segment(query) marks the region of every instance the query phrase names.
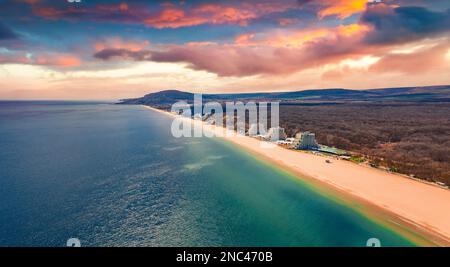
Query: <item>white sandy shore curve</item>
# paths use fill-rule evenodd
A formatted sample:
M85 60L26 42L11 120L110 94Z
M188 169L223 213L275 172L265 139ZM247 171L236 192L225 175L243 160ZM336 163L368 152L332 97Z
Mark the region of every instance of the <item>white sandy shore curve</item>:
M399 217L409 223L436 234L450 245L450 190L445 189L402 176L366 166L360 165L347 161L331 159L332 163L327 163L323 156L286 149L278 146L267 146L261 145L262 141L246 136L231 134L222 137L246 149L269 159L283 167L317 180L357 198L364 200ZM204 129L223 135L224 131L230 131L223 128L205 124L201 121L188 119L197 125L201 125ZM175 117L173 114L150 107L144 107Z

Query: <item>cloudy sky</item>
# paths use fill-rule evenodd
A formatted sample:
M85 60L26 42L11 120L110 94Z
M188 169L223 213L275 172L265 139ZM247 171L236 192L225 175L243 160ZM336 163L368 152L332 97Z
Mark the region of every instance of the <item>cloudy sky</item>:
M328 88L346 88L357 89L450 84L450 0L388 0L380 1L358 0L233 0L223 1L189 0L167 1L83 0L79 3L62 0L0 0L0 99L115 99L139 96L149 92L167 89L214 93L231 92L290 91L296 90Z

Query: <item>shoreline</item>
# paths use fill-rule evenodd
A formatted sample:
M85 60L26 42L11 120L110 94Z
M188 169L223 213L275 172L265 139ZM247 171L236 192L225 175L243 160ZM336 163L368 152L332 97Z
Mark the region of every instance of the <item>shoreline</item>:
M426 245L450 246L450 213L445 203L450 203L450 191L433 185L381 170L346 161L331 159L331 164L325 162L328 157L287 149L276 145L271 147L261 146L264 142L251 137L235 134L231 135L221 135L221 138L254 155L260 160L274 165L283 171L308 184L321 194L327 195L336 201L351 205L352 209L381 225L398 231L404 236L415 243ZM219 135L231 130L206 124L202 121L186 118L195 125ZM148 106L142 105L146 108L176 118L174 114ZM385 220L379 219L380 214Z

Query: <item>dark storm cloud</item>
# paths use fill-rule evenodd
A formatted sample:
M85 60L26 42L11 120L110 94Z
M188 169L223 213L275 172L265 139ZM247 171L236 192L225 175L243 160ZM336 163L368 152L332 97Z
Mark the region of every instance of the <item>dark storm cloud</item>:
M133 60L138 61L148 60L150 57L150 51L145 50L135 51L131 51L127 49L104 49L94 54L94 57L100 59L105 60L109 60L114 58L129 59Z
M407 42L435 36L450 31L450 10L439 12L431 11L423 7L401 7L393 8L385 6L376 6L367 9L361 18L361 22L372 25L375 29L367 35L365 41L370 44L391 44Z

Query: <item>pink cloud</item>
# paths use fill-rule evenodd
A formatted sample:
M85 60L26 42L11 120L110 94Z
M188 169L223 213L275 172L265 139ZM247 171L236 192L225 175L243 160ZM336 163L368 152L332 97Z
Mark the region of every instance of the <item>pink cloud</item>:
M81 20L86 21L99 21L108 22L131 23L143 23L143 19L151 15L150 10L140 4L130 5L124 2L116 4L98 4L91 7L87 7L70 5L66 7L57 7L46 5L45 3L32 5L32 10L34 15L51 20L58 20L62 19L67 20L77 21Z
M448 67L450 62L446 56L450 47L447 43L441 44L408 54L393 54L389 52L392 48L391 46L368 46L361 42L361 37L340 35L333 39L322 39L306 43L299 47L246 46L238 45L227 45L211 44L203 46L172 46L163 51L151 52L150 60L158 62L185 62L189 68L207 71L222 76L235 76L239 77L263 74L275 75L288 74L329 64L336 64L345 59L354 59L373 54L380 56L380 60L369 67L368 71L372 73L392 73L396 72L408 74L421 74ZM343 73L341 68L338 73L329 73L326 75L336 77L352 70L348 68Z
M124 40L123 38L119 37L108 37L110 38L105 38L98 40L94 43L94 48L96 51L100 51L106 49L126 49L132 51L138 51L147 48L150 44L151 43L147 40Z
M318 12L319 17L323 18L329 16L336 16L341 19L344 19L354 14L360 13L366 10L366 6L369 0L327 0L323 1L326 7L322 9Z
M202 4L186 11L180 8L176 8L172 4L155 16L152 16L144 20L146 25L158 28L174 28L199 25L204 24L231 24L246 25L252 20L267 14L281 12L298 7L295 2L287 3L281 3L261 1L261 2L250 3L246 2L236 6L223 4Z
M39 56L35 59L34 64L39 65L51 66L60 67L73 67L80 66L81 64L81 59L76 56L70 55L42 55L40 56Z
M221 76L248 76L262 74L286 74L334 62L347 57L362 55L376 49L361 45L362 33L350 26L345 28L339 27L334 30L334 34L330 36L326 34L308 38L297 46L282 45L281 40L252 40L256 37L252 34L238 36L234 44L219 44L211 43L191 45L171 45L156 51L149 51L149 60L157 62L175 62L186 63L189 68L211 72ZM101 57L97 54L97 58L110 59L110 55L119 58L129 59L135 55L134 60L141 60L140 55L117 50L118 51L108 51L108 57ZM288 44L293 41L288 38L284 42ZM297 38L297 34L293 34L291 38Z
M296 1L291 1L265 1L243 2L203 4L197 5L187 8L182 5L168 4L169 3L161 4L159 10L151 9L144 5L140 4L128 4L124 2L119 4L101 4L90 7L71 7L59 8L43 5L32 5L34 14L41 17L49 19L59 19L78 20L82 18L86 20L144 24L150 27L161 28L175 28L193 26L205 24L230 24L247 25L250 21L265 15L273 13L281 12L299 7Z
M297 0L301 6L309 5L307 6L313 6L315 9L319 18L324 18L330 16L334 16L340 19L344 19L356 14L364 12L366 10L367 6L371 2L368 0Z
M157 28L176 28L189 26L193 26L203 24L208 22L207 18L196 16L189 16L181 9L165 9L156 16L152 16L144 20L144 25L151 26Z
M281 26L287 26L295 23L299 21L297 19L287 18L281 18L279 19L278 20L278 24Z
M403 55L392 55L388 53L397 45L409 42L410 38L399 40L398 35L405 32L415 31L409 25L400 33L395 32L395 38L391 37L393 27L387 27L399 23L404 26L403 20L411 21L409 17L424 14L427 19L429 14L442 14L417 8L412 10L405 8L398 11L396 7L382 4L367 7L359 23L338 26L330 28L280 29L265 32L247 33L237 36L233 42L225 44L211 43L190 43L182 45L164 45L137 50L124 47L115 47L97 51L94 57L105 60L133 60L137 61L148 60L159 62L184 63L188 68L210 72L222 76L235 76L239 77L263 74L275 75L282 74L288 74L312 68L321 67L327 64L334 64L346 59L352 59L373 54L382 59L374 65L371 71L381 71L389 66L399 70L409 68L401 62L410 62L410 67L421 63ZM225 10L218 9L216 5L207 5L197 6L188 12L178 9L173 5L166 5L165 13L151 21L152 27L179 27L201 23L235 23L244 22L254 17L255 11L246 8ZM418 52L421 60L433 63L425 66L431 66L439 63L434 53L422 55ZM259 8L257 13L276 10L282 10L283 7L264 6ZM445 26L441 26L433 32L439 33L446 31ZM427 35L415 34L413 40L416 41ZM380 20L389 21L387 25L376 23ZM373 42L374 36L378 40L384 40ZM331 1L337 5L339 1Z
M380 59L364 68L353 68L346 65L335 68L325 72L321 75L323 80L336 81L341 81L348 77L351 77L357 75L366 77L370 76L375 77L385 74L394 75L392 74L400 75L400 77L419 77L422 75L444 73L450 71L450 60L446 59L446 55L450 50L450 43L446 41L442 43L426 47L406 53L402 52L387 52L381 55Z
M23 54L19 54L15 53L15 54L4 55L0 55L0 64L22 64L37 65L55 67L60 67L64 68L75 67L80 66L82 62L80 58L76 56L67 54L41 54L34 56L28 56Z
M450 44L447 42L410 53L391 53L384 56L375 64L371 66L369 70L372 72L380 73L385 72L397 72L407 74L420 74L444 68L450 65L446 56L450 48Z

